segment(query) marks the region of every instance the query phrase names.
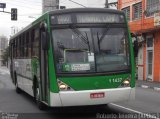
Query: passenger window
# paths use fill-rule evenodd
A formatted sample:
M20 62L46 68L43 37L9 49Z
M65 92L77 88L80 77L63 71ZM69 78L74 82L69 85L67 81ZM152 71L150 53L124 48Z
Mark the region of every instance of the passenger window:
M34 34L34 36L32 40L32 57L38 57L39 59L39 43L40 39L39 34L40 36L39 31L39 29L35 29L34 32L33 36Z

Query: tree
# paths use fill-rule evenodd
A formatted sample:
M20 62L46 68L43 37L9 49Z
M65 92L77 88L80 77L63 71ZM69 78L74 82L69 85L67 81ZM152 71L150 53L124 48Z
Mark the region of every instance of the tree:
M9 52L9 45L4 51L2 55L2 64L4 65L8 64Z

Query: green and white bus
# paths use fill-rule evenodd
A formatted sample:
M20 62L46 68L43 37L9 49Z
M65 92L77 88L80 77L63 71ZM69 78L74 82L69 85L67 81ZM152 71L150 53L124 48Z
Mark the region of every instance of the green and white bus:
M32 23L21 31L13 36L10 40L10 53L11 61L10 70L12 79L18 93L23 90L24 91L35 98L40 109L42 109L42 105L44 104L51 107L76 106L89 105L101 105L113 102L132 100L135 96L135 69L133 49L130 33L124 13L117 10L98 8L77 8L75 9L70 9L51 11L46 13Z

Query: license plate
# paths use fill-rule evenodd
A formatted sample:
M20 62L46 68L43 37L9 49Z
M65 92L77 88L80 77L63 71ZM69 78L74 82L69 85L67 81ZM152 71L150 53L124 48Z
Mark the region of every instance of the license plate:
M101 93L91 93L90 96L91 99L98 98L104 98L105 97L105 93L103 92L99 92Z

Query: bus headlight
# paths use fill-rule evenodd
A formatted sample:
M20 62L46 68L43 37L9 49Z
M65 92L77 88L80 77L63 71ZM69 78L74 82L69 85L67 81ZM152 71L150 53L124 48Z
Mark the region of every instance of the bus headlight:
M124 80L123 81L118 88L130 87L131 77L130 75L129 77Z
M58 84L60 91L73 91L73 89L71 87L59 80L58 79Z
M130 87L130 81L131 80L127 79L123 81L121 85L123 87Z
M59 87L60 89L65 90L69 87L68 86L64 84L60 84Z

